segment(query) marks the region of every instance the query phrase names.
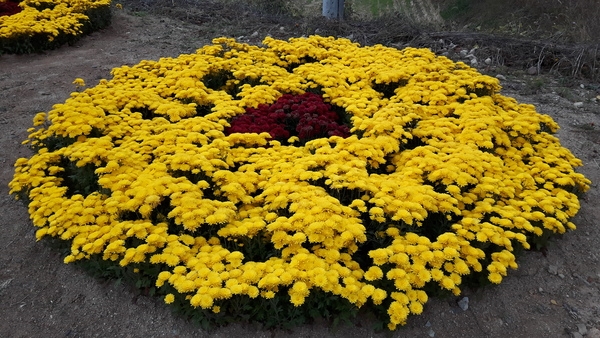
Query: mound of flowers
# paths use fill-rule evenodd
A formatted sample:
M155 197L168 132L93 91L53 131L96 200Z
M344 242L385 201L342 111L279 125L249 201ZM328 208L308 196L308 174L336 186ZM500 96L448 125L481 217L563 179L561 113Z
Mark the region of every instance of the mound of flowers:
M515 253L553 234L576 228L570 220L579 210L578 193L588 190L590 181L573 169L582 163L551 134L559 127L549 116L538 114L534 107L501 95L498 80L424 49L407 48L399 50L378 45L364 48L347 40L313 36L285 41L266 38L260 48L222 37L192 54L113 69L113 79L73 94L67 101L35 117L28 141L36 154L17 160L10 192L27 201L37 238L55 237L70 244L65 263L93 261L122 271L202 322L224 323L241 318L276 324L301 322L314 317L336 318L362 310L373 312L392 329L406 322L409 314L420 314L431 293L444 291L459 295L466 280L480 278L499 284L509 269L517 268Z
M111 20L110 0L25 0L21 1L9 0L0 0L0 53L24 53L39 52L44 50L56 48L66 43L74 43L80 36L105 27L109 25Z

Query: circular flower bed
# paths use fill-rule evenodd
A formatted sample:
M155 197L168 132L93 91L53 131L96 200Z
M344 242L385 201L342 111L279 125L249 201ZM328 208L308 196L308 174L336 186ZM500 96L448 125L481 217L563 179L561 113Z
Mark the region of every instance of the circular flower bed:
M73 43L82 35L109 26L111 18L110 7L111 0L25 0L21 1L5 0L0 0L0 10L7 9L4 13L0 11L0 53L25 53L38 52L49 49L55 48L66 43Z
M536 113L535 108L499 94L499 81L423 48L398 50L381 46L361 47L347 40L314 36L283 41L266 37L261 48L222 38L192 54L113 69L113 79L73 94L65 103L35 117L29 141L36 154L18 160L10 191L27 201L37 238L56 237L68 242L71 249L64 262L91 261L122 266L121 271L201 321L223 323L239 317L274 324L295 323L311 317L354 315L359 308L372 310L392 328L405 323L410 313L420 314L431 293L446 291L458 295L468 279L500 283L509 268L517 268L514 252L543 240L550 234L576 228L569 220L580 209L576 193L588 190L590 181L572 169L582 164L552 134L559 126L548 116Z

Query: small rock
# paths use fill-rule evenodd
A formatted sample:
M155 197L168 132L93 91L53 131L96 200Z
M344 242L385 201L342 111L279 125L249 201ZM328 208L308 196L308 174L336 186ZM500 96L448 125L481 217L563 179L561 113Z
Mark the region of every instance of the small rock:
M470 62L471 66L475 67L479 64L478 63L476 59L472 59Z
M549 302L554 305L558 305L557 301L556 301L553 299Z
M468 59L473 60L471 59L476 59L476 56L472 54L469 54L465 57Z
M551 274L556 275L558 274L558 267L554 265L550 265L548 268L548 272Z
M496 77L497 78L503 81L507 80L506 79L506 78L505 76L501 74L497 74Z
M587 334L588 332L586 325L582 323L578 324L576 324L578 331L582 336Z
M425 325L425 327L431 327L431 325L432 325L430 321L427 321Z
M258 31L254 31L251 35L251 37L257 37L259 35Z
M583 336L578 332L573 332L572 335L573 338L583 338Z
M435 334L434 330L430 329L428 331L428 336L430 337L434 337L435 335Z
M468 50L464 49L459 52L459 53L461 57L466 57L468 53Z
M13 279L11 278L12 279L8 279L4 281L0 282L0 294L2 293L3 289L7 288L10 283L11 283Z
M595 328L591 328L588 332L587 337L590 338L600 338L600 329Z
M459 308L460 307L463 311L467 311L469 306L469 298L467 297L465 297L458 301Z
M561 273L559 273L558 276L562 279L566 278L565 277L565 275Z
M284 25L283 27L282 25L279 29L280 31L284 31L285 29Z
M583 102L575 102L574 105L575 108L579 108L583 107Z
M538 72L537 67L533 66L527 69L527 73L530 75L534 75L538 74Z
M544 291L542 287L539 287L538 291L540 292L540 293Z
M484 60L484 61L486 65L490 65L492 61L491 58L490 59L489 57Z
M581 319L577 309L571 306L567 303L563 304L563 306L568 313L574 320L579 321Z
M585 89L585 85L584 84L580 84L580 87L581 89Z

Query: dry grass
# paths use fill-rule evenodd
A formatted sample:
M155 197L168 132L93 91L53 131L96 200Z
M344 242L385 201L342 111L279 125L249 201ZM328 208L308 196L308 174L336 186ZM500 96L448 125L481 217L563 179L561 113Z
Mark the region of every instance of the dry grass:
M362 45L382 44L399 47L410 46L436 48L439 41L450 41L464 48L471 48L476 45L492 52L498 65L527 69L534 66L541 72L553 72L572 77L581 76L592 79L600 79L600 20L592 20L600 15L600 6L595 5L599 0L369 0L346 0L345 21L327 20L321 16L321 0L249 0L241 2L234 0L121 0L124 6L132 12L145 11L178 18L198 25L198 33L206 37L229 36L239 38L246 42L259 43L265 35L283 39L314 34L351 38ZM373 3L383 6L374 12L372 7L365 6Z
M411 20L414 25L436 29L443 26L444 21L440 14L440 8L430 0L401 0L399 1L394 1L394 9L405 16L407 19Z
M527 68L535 66L538 71L558 73L572 77L584 77L594 80L600 79L600 2L596 0L435 0L435 4L441 7L443 16L453 30L467 33L480 32L486 37L484 43L490 48L499 51L506 63Z
M596 0L576 0L574 1L570 1L567 5L567 17L574 22L575 27L574 34L575 41L593 41L600 42L600 3Z
M551 39L556 42L565 43L583 43L600 42L600 4L598 0L435 0L436 4L442 7L445 17L455 22L458 27L467 27L467 29L483 30L492 32L539 39Z

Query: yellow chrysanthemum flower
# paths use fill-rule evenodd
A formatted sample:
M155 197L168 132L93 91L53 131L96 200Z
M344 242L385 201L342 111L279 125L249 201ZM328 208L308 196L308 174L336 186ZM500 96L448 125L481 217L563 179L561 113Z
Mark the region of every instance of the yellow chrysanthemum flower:
M173 294L168 294L164 297L164 301L166 304L170 304L174 302L175 298Z

